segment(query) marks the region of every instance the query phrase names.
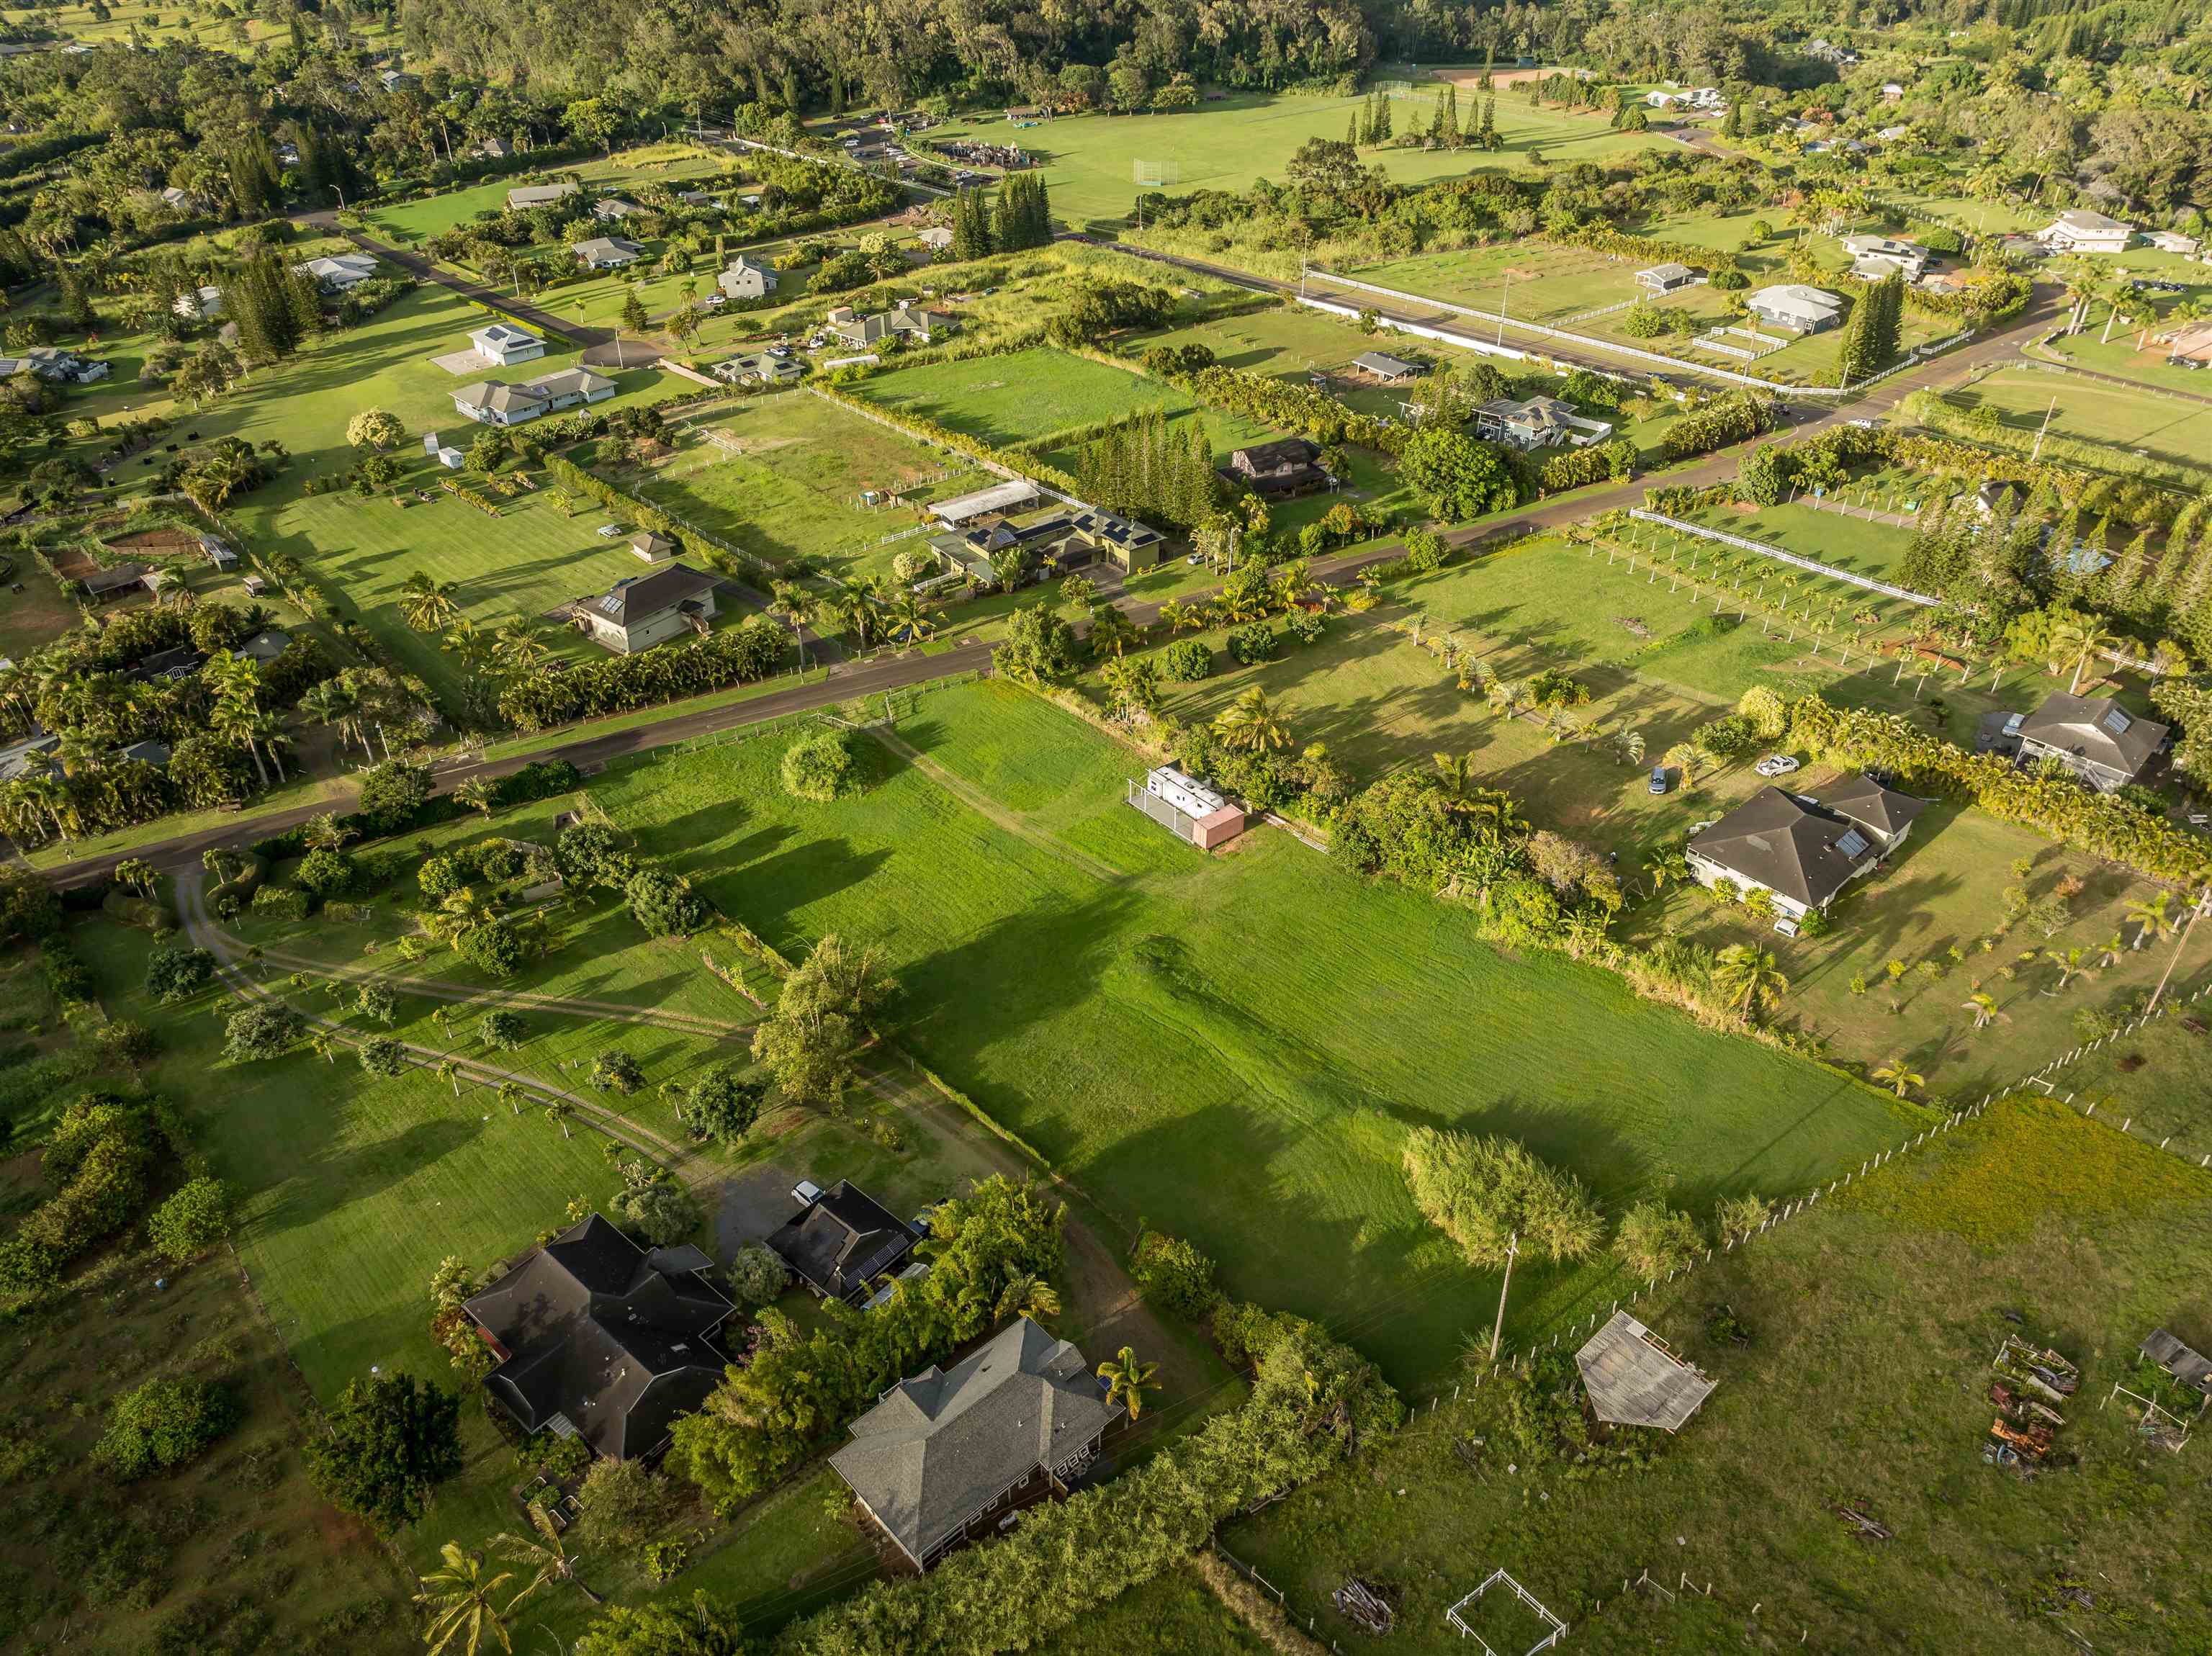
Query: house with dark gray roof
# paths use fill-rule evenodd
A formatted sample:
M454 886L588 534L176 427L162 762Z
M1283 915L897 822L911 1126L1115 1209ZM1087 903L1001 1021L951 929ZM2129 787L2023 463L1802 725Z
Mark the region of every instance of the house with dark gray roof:
M768 1247L782 1259L809 1289L821 1297L857 1303L867 1295L870 1284L902 1263L920 1239L915 1229L847 1180L817 1198L764 1240Z
M2136 781L2166 743L2169 726L2126 712L2112 698L2089 698L2055 692L2022 721L2017 731L2021 760L2029 764L2049 758L2058 761L2080 779L2100 792L2111 792Z
M1066 1491L1093 1460L1107 1430L1121 1416L1079 1350L1024 1317L945 1371L934 1366L893 1386L850 1428L853 1440L830 1459L872 1519L917 1568L926 1569L995 1516Z
M704 634L716 612L716 579L678 561L647 576L625 578L603 594L575 599L567 610L597 643L618 653L635 653L689 631Z
M1314 488L1333 486L1336 479L1319 464L1319 446L1304 438L1290 437L1233 450L1219 474L1233 486L1246 488L1267 499L1285 498Z
M728 1359L718 1339L732 1304L706 1277L712 1262L696 1247L644 1249L595 1213L538 1248L465 1303L465 1310L499 1363L484 1381L489 1393L526 1430L579 1438L597 1454L617 1461L654 1455L668 1443L674 1418L697 1407L720 1380Z
M1924 804L1862 777L1844 785L1826 802L1769 786L1692 838L1686 850L1692 876L1709 889L1727 881L1742 891L1765 890L1780 915L1794 920L1812 909L1825 909L1851 880L1870 870L1905 839Z

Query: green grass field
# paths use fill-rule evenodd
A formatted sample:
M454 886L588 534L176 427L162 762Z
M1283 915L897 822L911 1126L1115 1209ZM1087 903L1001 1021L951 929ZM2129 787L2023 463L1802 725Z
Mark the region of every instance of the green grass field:
M796 391L744 400L695 428L675 458L637 481L641 494L746 551L780 563L801 559L838 575L886 574L897 552L921 544L911 510L863 504L863 494L896 492L921 500L942 498L982 485L988 476L959 457L933 449L824 398Z
M1056 216L1078 229L1117 226L1131 209L1139 189L1133 167L1138 161L1169 165L1174 178L1157 186L1173 195L1204 189L1241 190L1261 176L1280 180L1285 162L1302 143L1315 136L1340 141L1363 99L1235 94L1182 114L1067 117L1024 130L999 118L951 121L925 135L930 140L964 137L996 144L1016 143L1041 158ZM1506 146L1498 155L1389 149L1362 152L1397 180L1416 182L1521 163L1533 148L1556 164L1583 161L1660 143L1662 139L1610 130L1603 117L1540 108L1510 90L1497 97L1496 124ZM1426 130L1436 96L1425 87L1419 94L1393 99L1394 120L1398 131ZM1476 94L1463 90L1458 99L1463 120Z
M1234 1292L1328 1319L1405 1379L1435 1374L1475 1319L1484 1285L1420 1222L1404 1194L1395 1147L1408 1121L1440 1119L1516 1133L1585 1174L1610 1202L1673 1179L1677 1199L1701 1204L1723 1190L1798 1186L1894 1137L1903 1120L1865 1090L1749 1043L1710 1036L1676 1015L1634 1001L1614 979L1540 955L1509 963L1474 940L1464 917L1419 895L1351 881L1286 837L1261 833L1223 859L1198 857L1120 803L1136 760L1055 709L991 682L924 697L900 734L984 798L986 815L913 768L884 761L868 792L826 808L796 804L775 782L777 742L744 743L610 774L593 792L616 818L788 955L828 930L885 948L907 987L902 1039L1067 1171L1123 1226L1148 1215L1216 1255ZM1608 1271L1528 1278L1516 1318L1531 1330L1603 1301Z
M407 246L489 213L504 210L508 192L535 177L519 173L406 202L371 206L362 215L372 234ZM720 174L729 170L727 159L684 143L648 146L605 157L554 163L550 172L557 177L574 173L588 196L622 194L622 185L648 182L674 185L697 178Z
M887 408L932 420L994 445L1037 444L1055 433L1159 407L1172 418L1188 417L1196 406L1184 392L1173 386L1044 346L1014 354L888 369L868 377L857 389L870 400ZM1237 416L1206 412L1204 416L1217 452L1269 436L1266 428Z
M1502 303L1506 316L1562 327L1590 310L1633 301L1643 295L1633 279L1638 265L1632 261L1574 247L1517 242L1480 248L1448 251L1376 263L1343 272L1375 284L1497 313Z
M2057 1656L2084 1647L2187 1652L2212 1633L2193 1553L2173 1544L2208 1511L2194 1441L2176 1456L2143 1444L2119 1405L2100 1409L2115 1380L2133 1384L2135 1345L2162 1322L2201 1346L2209 1337L2194 1266L2207 1242L2212 1186L2201 1173L2051 1105L2010 1104L1645 1299L1634 1313L1718 1382L1708 1402L1676 1436L1659 1438L1648 1465L1591 1471L1518 1441L1494 1383L1445 1403L1346 1471L1223 1531L1222 1544L1283 1589L1293 1619L1349 1652L1360 1635L1332 1608L1328 1594L1355 1573L1399 1595L1394 1647L1439 1655L1471 1648L1444 1621L1444 1611L1500 1566L1572 1627L1566 1648L1606 1653L1750 1648L1945 1650ZM2057 1347L2083 1370L2057 1443L2063 1461L2027 1483L1981 1463L1992 1353L2008 1332ZM1896 1533L1891 1543L1860 1540L1832 1509L1852 1501ZM1741 1347L1714 1338L1706 1319L1724 1305L1749 1331ZM2053 1599L2063 1581L2087 1584L2087 1607ZM1668 1592L1622 1590L1644 1570Z
M2011 441L2031 444L2049 416L2049 434L2090 446L2090 452L2108 448L2150 463L2173 481L2185 484L2212 482L2212 403L2099 383L2080 376L2014 367L1992 373L1946 396L1946 402L1966 410L1994 409ZM2198 373L2183 376L2188 385L2201 387L2207 376ZM2199 393L2212 399L2212 389Z

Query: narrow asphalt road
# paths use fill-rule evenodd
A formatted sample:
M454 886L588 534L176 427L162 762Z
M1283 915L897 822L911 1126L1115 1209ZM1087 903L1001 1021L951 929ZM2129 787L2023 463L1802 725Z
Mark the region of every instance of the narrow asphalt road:
M867 662L832 664L827 678L720 707L672 711L666 717L599 736L580 726L574 739L523 756L443 762L436 771L436 791L444 793L471 778L498 779L535 760L561 758L586 770L631 755L893 689L908 688L988 667L991 646L977 642L931 655L915 654ZM1849 419L1870 419L1893 408L1911 392L2017 354L2022 343L2051 319L2057 306L2055 290L2039 288L2025 312L2004 328L1894 375L1849 406L1803 420L1775 440L1802 441ZM1657 478L1639 478L1530 504L1449 532L1445 538L1461 548L1498 537L1557 529L1606 511L1638 505L1651 482L1698 487L1727 481L1741 464L1741 445ZM281 810L241 816L219 825L163 840L82 858L46 870L53 883L67 887L107 877L124 857L143 858L166 870L195 867L210 847L241 845L297 826L325 810L347 809L348 800L337 799ZM1316 576L1332 582L1349 581L1363 566L1397 555L1395 540L1379 540L1314 563ZM1127 605L1127 613L1142 626L1158 618L1158 604ZM1209 596L1194 591L1185 602Z

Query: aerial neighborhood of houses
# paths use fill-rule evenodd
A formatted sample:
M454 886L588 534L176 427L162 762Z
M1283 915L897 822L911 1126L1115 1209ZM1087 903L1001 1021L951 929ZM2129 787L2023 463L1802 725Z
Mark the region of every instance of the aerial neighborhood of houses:
M0 1438L0 1646L27 1652L619 1656L1525 1656L1593 1650L2212 1653L2212 6L1635 4L764 7L113 6L20 9L0 35L0 1366L15 1408Z

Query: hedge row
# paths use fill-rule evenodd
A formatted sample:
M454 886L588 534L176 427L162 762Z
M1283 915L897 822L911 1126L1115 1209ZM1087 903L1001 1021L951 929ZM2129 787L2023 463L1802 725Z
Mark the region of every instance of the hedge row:
M553 759L532 762L491 784L493 808L500 809L568 792L579 786L582 776L567 760ZM374 839L433 826L467 815L471 809L450 795L422 798L408 820L395 827L382 818L356 811L337 818L339 824L362 839ZM246 849L248 856L263 863L301 856L308 849L305 824L256 841ZM262 867L254 864L237 879L210 892L210 901L225 894L237 895L261 877Z
M534 731L587 718L605 716L703 694L766 677L780 667L788 640L784 630L764 616L755 615L737 626L690 640L518 679L502 690L498 705L501 716L520 731Z
M936 446L967 455L990 467L1000 467L1075 497L1083 498L1083 486L1079 480L1059 468L1039 463L1025 453L998 448L927 417L879 405L849 391L836 379L817 383L816 391L864 416L890 423Z

